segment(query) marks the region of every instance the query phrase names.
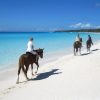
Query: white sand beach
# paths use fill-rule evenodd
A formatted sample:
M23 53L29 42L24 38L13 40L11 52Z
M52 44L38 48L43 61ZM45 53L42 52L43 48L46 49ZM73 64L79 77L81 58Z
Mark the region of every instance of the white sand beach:
M16 70L13 72L12 70L12 77L10 74L7 80L3 80L3 73L2 75L2 79L0 82L0 100L100 100L100 43L98 43L91 48L92 50L93 51L89 54L85 51L87 50L82 51L82 56L74 56L73 54L64 56L55 61L55 60L51 62L46 63L39 69L38 74L33 77L32 76L32 80L28 81L27 82L23 75L21 72L20 79L20 83L18 84L16 84L17 76L17 67ZM31 79L31 75L30 76L31 71L29 69L28 74L28 75Z

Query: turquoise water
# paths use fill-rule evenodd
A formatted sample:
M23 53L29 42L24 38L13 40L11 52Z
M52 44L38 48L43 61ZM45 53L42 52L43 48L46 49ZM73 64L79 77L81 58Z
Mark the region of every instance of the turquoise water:
M34 39L34 41L33 41L35 49L40 48L44 48L44 51L45 55L49 53L62 51L65 50L66 50L66 52L71 48L72 50L72 46L74 41L77 34L78 33L54 33L50 32L46 33L46 32L44 33L0 33L0 68L4 68L5 66L6 64L6 66L10 64L17 63L18 61L19 56L24 53L26 52L27 47L27 43L30 37L33 37ZM99 41L100 39L100 34L95 34L91 33L91 37L92 37L94 42ZM83 39L83 44L85 44L87 37L88 34L86 33L80 33L80 35Z

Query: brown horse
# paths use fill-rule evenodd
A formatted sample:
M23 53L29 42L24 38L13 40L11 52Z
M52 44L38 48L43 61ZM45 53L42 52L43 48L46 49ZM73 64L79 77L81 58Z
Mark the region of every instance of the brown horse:
M75 41L73 45L74 51L74 53L75 57L77 53L80 52L81 55L81 51L82 43L83 42Z
M89 38L86 42L87 52L90 52L91 45L93 45L93 44L92 40L89 40Z
M19 63L18 74L17 83L19 83L19 75L21 70L21 68L24 73L27 80L29 80L28 76L27 78L27 73L29 66L30 65L31 65L32 73L33 76L33 64L34 62L37 66L37 70L36 73L37 73L39 66L38 62L39 58L38 59L37 55L34 55L30 53L25 53L27 54L22 54L19 59ZM42 57L43 59L43 50L45 49L38 49L36 50L35 50L41 59Z

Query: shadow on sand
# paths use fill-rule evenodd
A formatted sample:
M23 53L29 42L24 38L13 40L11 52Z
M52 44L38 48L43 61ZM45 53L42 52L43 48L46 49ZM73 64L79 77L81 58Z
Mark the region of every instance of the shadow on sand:
M100 50L100 49L95 49L91 51L96 51Z
M63 73L61 72L55 72L59 70L60 69L52 69L51 71L43 73L37 74L39 75L35 78L31 79L32 80L40 80L45 79L52 75L55 75Z
M83 56L91 54L91 52L89 53L84 53L80 55ZM100 49L93 49L95 50L91 50L92 52L100 50Z
M84 53L82 54L80 55L82 56L89 55L91 53Z

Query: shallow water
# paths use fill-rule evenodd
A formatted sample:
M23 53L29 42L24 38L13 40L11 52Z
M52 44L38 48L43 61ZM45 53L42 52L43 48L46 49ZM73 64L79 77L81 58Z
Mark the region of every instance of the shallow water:
M78 33L72 32L74 33L63 33L65 32L59 33L46 32L44 33L41 32L37 33L23 33L19 32L21 33L0 33L0 68L4 68L11 64L17 63L18 61L19 56L24 53L26 52L27 47L27 43L30 37L33 37L34 39L33 44L34 42L34 47L35 49L40 48L44 48L44 53L45 57L46 55L51 53L51 54L55 52L58 53L56 52L61 52L66 51L66 53L71 52L72 52L72 46L74 41L77 34ZM100 34L91 33L91 34L91 38L92 37L94 42L99 41L100 39ZM88 34L90 34L90 33L84 33L80 33L80 35L83 39L83 44L85 44L87 37Z

